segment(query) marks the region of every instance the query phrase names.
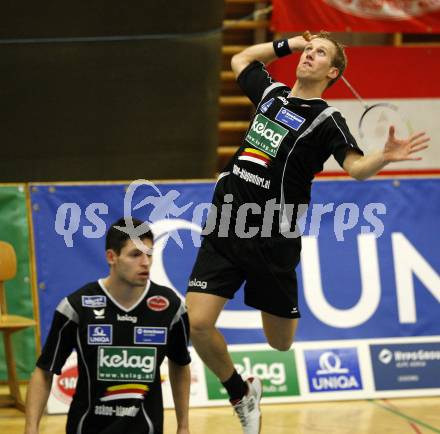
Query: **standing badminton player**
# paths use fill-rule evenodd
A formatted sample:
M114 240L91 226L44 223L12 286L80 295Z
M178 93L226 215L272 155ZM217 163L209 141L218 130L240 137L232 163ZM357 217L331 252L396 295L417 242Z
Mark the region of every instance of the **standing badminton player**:
M286 204L309 204L311 183L315 175L322 170L324 162L332 155L349 175L360 180L372 176L390 162L420 159L413 155L427 147L428 138L423 132L404 139L397 139L391 126L383 150L367 156L363 155L340 113L321 99L322 93L343 74L346 64L346 56L342 46L325 32L315 35L305 35L249 47L232 58L232 67L241 88L256 107L256 112L242 144L218 179L212 203L219 211L225 203L230 204L229 230L225 230L224 218L227 213L211 213L207 220L215 223L213 232L205 235L191 275L186 298L193 344L202 359L221 381L240 420L244 434L258 434L261 428L261 416L259 404L262 393L261 381L257 378L249 378L245 382L235 370L223 336L214 326L225 304L244 283L245 304L261 311L263 328L268 342L275 349L285 351L289 349L293 340L300 312L297 302L297 282L295 268L300 259L301 238L291 236L295 220L286 215ZM292 89L281 83L274 81L265 69L265 64L279 57L288 55L295 51L302 51L296 71L297 79ZM267 214L263 212L271 201L279 204L268 235ZM259 233L249 236L257 226ZM248 204L245 215L242 211L244 204Z
M86 285L62 300L57 307L49 334L29 384L26 402L26 417L25 434L37 434L40 420L49 395L53 374L59 374L72 349L76 349L78 357L78 381L68 415L66 429L66 434L163 434L163 409L160 366L166 355L169 360L169 374L177 421L177 434L189 434L188 417L190 382L190 356L188 350L188 327L186 309L182 301L173 290L156 284L149 279L152 262L153 234L148 229L139 237L145 248L141 251L126 232L122 232L118 227L125 226L125 219L120 219L109 228L106 237L106 258L110 268L109 276ZM142 225L141 221L133 219L135 227Z

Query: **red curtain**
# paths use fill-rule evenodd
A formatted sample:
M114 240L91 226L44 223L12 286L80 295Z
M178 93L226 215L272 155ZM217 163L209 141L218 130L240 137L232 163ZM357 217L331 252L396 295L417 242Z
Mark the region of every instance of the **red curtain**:
M440 47L374 47L350 47L346 49L348 64L345 75L348 81L353 85L363 98L440 98ZM299 57L299 53L276 60L268 68L276 80L292 86L296 78L295 72ZM327 90L324 94L324 99L353 98L351 93L340 79L336 84Z

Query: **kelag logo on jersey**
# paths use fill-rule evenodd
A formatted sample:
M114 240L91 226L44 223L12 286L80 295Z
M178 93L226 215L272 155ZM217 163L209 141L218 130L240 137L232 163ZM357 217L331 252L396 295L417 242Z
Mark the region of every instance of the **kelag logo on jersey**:
M263 386L263 396L268 397L296 396L299 395L299 388L295 360L294 351L280 352L269 350L263 350L261 351L232 351L231 355L236 371L244 378L257 376L262 380ZM205 373L207 382L208 394L209 399L228 399L227 393L221 384L211 371L205 367Z
M98 307L106 307L106 296L101 295L97 295L95 296L82 296L82 306L85 307L95 308Z
M255 118L249 130L245 140L256 148L274 157L276 156L282 141L289 131L261 114L258 114Z
M98 347L98 370L97 372L98 380L109 381L119 381L136 380L146 382L154 382L156 367L156 348L128 347Z
M353 390L360 390L363 388L360 374L358 357L356 348L340 348L342 349L322 350L304 350L304 356L307 369L309 386L310 392L323 392Z
M440 388L440 342L435 342L431 343L416 343L406 344L374 345L370 346L376 390L388 390L434 388Z
M106 325L88 324L88 343L89 345L112 344L112 325Z
M261 105L260 110L262 113L266 113L267 111L273 103L274 102L274 98L272 98L268 100L268 101Z
M163 327L134 327L134 344L151 344L162 345L166 344L167 340L167 328Z
M302 126L305 121L305 119L291 111L287 109L283 108L281 108L278 112L275 118L275 119L288 126L296 131Z

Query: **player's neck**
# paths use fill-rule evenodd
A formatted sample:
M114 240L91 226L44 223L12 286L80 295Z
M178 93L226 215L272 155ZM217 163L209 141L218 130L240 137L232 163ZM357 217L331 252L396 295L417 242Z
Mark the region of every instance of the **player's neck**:
M126 308L129 308L138 301L140 296L142 295L145 290L145 285L141 286L134 286L120 279L116 276L111 274L102 280L103 284L106 289L115 300L121 305Z
M325 84L321 82L305 81L301 81L297 80L294 85L289 95L291 97L295 97L305 99L318 98L322 98L322 94L325 89Z

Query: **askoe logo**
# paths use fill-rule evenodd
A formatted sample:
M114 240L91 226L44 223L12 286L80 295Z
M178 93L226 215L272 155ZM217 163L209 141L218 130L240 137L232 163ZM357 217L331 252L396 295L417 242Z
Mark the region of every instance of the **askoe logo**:
M304 351L306 365L308 374L310 392L346 391L344 390L358 390L362 389L362 381L361 381L357 351L355 348L341 348L343 349L325 350L308 350Z
M82 296L82 306L85 307L95 308L100 307L106 307L106 296L98 295L94 295L96 296Z
M249 130L245 140L256 148L274 157L276 156L282 141L288 133L288 130L259 113L255 118Z
M264 351L232 352L231 355L237 372L245 378L253 376L257 376L262 380L263 386L264 397L289 396L299 395L299 391L294 354L293 350L286 352L280 352L269 350ZM205 370L208 386L208 393L209 399L226 399L227 395L226 391L211 372L205 368Z
M137 380L147 382L153 382L156 370L156 348L126 347L98 347L98 380L109 381L118 381Z

